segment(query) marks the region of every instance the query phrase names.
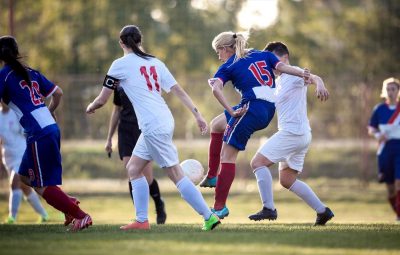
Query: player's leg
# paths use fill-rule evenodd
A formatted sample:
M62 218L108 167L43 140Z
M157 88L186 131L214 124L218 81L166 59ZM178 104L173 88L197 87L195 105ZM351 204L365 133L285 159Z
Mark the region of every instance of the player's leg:
M394 185L396 197L395 207L396 209L397 221L400 221L400 154L397 152L398 155L395 158L394 165L395 163L394 170L395 171L394 176L395 180Z
M265 143L259 150L256 154L251 161L251 167L256 178L259 192L263 208L258 212L249 216L249 219L257 221L266 219L271 220L276 220L277 216L277 211L274 204L273 193L273 182L271 173L269 167L274 164L268 157L264 156L261 152L262 148L269 148L268 143Z
M386 184L387 192L387 196L389 203L391 206L391 207L395 213L397 212L396 209L396 205L397 195L395 191L395 185L393 184L388 183Z
M396 163L395 158L391 158L392 154L391 154L389 146L386 145L383 149L378 156L378 165L379 171L382 175L382 179L381 177L382 182L386 184L388 193L387 198L390 205L396 214L397 214L397 206L396 208L397 196L395 186L395 167Z
M142 133L137 142L131 157L129 161L126 166L131 189L131 193L136 214L135 221L132 223L121 227L122 230L137 229L150 229L150 226L148 220L149 190L149 186L145 176L144 177L143 171L145 167L152 159L152 158L147 148L145 139Z
M57 186L62 184L62 170L60 148L60 136L58 131L45 136L38 140L28 144L19 170L21 181L35 189L45 200L49 204L69 217L74 218L72 229L73 231L80 230L87 227L93 223L90 216L79 208L77 201L72 198L62 191L62 189Z
M18 177L16 177L16 173L14 171L10 171L10 184L9 205L9 213L8 218L4 221L9 224L15 223L20 205L23 195L23 193L20 186L20 182L18 181Z
M185 176L179 164L173 165L175 166L165 168L166 172L168 176L175 184L183 199L200 215L204 218L203 230L211 230L216 227L220 223L219 218L214 215L213 214L210 209L207 205L201 193L189 179L189 178Z
M144 174L149 184L149 193L153 200L155 204L156 212L157 216L156 220L157 224L164 224L167 216L165 210L165 205L163 200L161 194L157 180L153 177L153 171L152 162L150 162L145 166L144 170Z
M232 184L235 177L236 167L236 163L235 165L236 160L239 150L231 145L224 143L222 148L221 157L221 169L217 181L217 185L215 191L215 199L213 207L213 211L221 218L223 218L229 215L229 211L226 205L227 198L229 194L230 188Z
M249 220L265 220L263 219L274 220L277 218L277 211L274 204L273 195L273 182L271 173L269 168L272 164L286 159L284 158L295 150L296 144L287 140L291 136L282 131L278 131L265 142L257 151L251 162L251 166L257 181L261 201L263 205L262 209L258 212L249 216Z
M15 175L15 178L19 183L25 197L28 202L32 207L35 211L37 213L40 215L40 222L45 222L49 220L49 216L42 204L36 192L30 187L26 185L20 180L19 175Z
M321 201L311 188L306 183L301 181L297 179L298 171L290 168L291 167L283 167L279 173L279 177L281 185L289 190L294 193L309 205L313 209L317 212L317 217L315 225L325 225L327 221L329 221L334 215L330 208L326 207Z
M151 157L161 168L165 169L168 176L175 184L184 200L188 202L196 212L203 216L205 222L203 226L203 230L210 230L219 224L219 218L212 214L199 190L194 185L184 174L179 163L178 155L176 147L172 142L173 130L172 129L162 133L146 136L145 143L146 141L146 147ZM135 148L134 153L137 151L138 144ZM139 138L138 145L140 140Z
M227 122L224 112L213 119L210 124L210 138L208 158L208 171L206 177L199 183L200 187L209 187L211 188L216 186L218 171L220 163L220 158L223 141L223 135Z

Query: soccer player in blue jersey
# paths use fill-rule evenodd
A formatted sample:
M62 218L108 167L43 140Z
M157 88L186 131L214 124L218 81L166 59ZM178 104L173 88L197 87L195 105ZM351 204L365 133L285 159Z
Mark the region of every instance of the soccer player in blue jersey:
M54 118L54 112L60 102L62 95L62 90L39 72L24 65L19 61L20 57L17 43L14 37L10 36L0 36L0 60L3 66L0 72L0 100L3 100L16 114L22 127L27 136L27 146L20 166L18 172L22 181L26 184L33 187L37 193L41 195L46 201L49 204L66 215L65 225L73 224L70 230L75 231L83 229L92 224L92 220L90 216L79 208L78 201L64 193L57 185L61 185L62 181L62 170L60 148L60 132ZM51 102L47 108L43 99L51 97Z
M385 99L385 102L376 105L371 116L368 128L369 134L376 138L379 143L379 147L377 152L379 173L378 173L380 182L386 183L388 192L388 200L397 216L397 221L400 221L400 107L399 98L400 80L393 78L387 78L383 83L381 97Z
M248 33L223 32L216 36L211 45L218 55L219 59L224 62L219 68L213 78L209 80L209 84L215 97L225 109L225 116L219 115L222 123L226 116L227 123L223 138L220 163L220 172L217 178L213 210L221 219L229 215L229 211L226 206L226 202L230 188L235 176L235 163L239 151L243 151L251 135L256 131L266 128L270 122L275 112L274 98L275 82L275 78L273 70L276 69L283 73L286 73L301 77L308 81L310 75L309 71L295 68L279 61L275 55L269 52L250 49L246 49L248 37ZM224 85L230 80L234 87L242 96L240 103L236 107L231 107L222 92Z

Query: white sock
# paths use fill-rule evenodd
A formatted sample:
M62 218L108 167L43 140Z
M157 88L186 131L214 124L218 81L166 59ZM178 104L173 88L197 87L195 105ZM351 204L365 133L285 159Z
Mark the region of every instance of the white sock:
M37 213L41 215L44 218L48 216L47 212L46 211L42 205L40 201L39 196L35 193L37 192L33 191L26 197L26 199Z
M203 216L204 219L207 220L209 219L212 213L208 206L207 205L201 193L200 192L190 180L186 176L179 180L176 184L176 185L183 199L190 204L191 207L198 213Z
M136 208L136 221L140 222L144 222L148 220L148 216L149 196L149 186L147 181L145 177L143 175L143 177L133 180L130 181L132 186L132 193L134 204L135 210Z
M9 216L13 217L15 220L16 218L23 195L23 193L21 189L12 189L10 190L9 201Z
M267 209L275 210L273 196L272 177L270 171L267 166L264 166L257 168L253 171L256 177L259 191L261 200L264 207L269 208Z
M326 207L320 200L310 187L305 183L299 180L296 180L289 189L291 191L301 198L302 199L312 208L318 213L322 213L324 212Z

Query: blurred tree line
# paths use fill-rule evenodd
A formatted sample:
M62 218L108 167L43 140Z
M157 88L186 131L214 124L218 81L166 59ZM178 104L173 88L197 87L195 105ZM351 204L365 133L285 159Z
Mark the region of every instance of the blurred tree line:
M103 78L113 60L123 55L118 43L119 30L126 24L137 24L144 34L143 45L146 51L156 56L165 62L178 81L188 92L209 121L223 110L215 100L207 84L207 79L214 74L220 63L210 44L214 36L223 31L241 31L237 18L237 14L246 0L203 0L203 9L194 4L197 0L86 0L35 0L14 0L15 34L27 62L32 67L40 70L63 88L65 94L63 103L58 113L64 138L105 138L112 104L108 105L94 116L87 117L84 112L86 106L100 90ZM366 135L366 126L372 108L379 100L379 93L383 79L390 76L400 77L400 64L397 59L400 54L400 2L396 0L317 0L303 1L279 0L279 17L274 25L265 29L251 29L250 47L262 49L268 41L281 40L287 44L291 52L291 64L309 68L324 79L331 93L331 99L325 104L318 103L310 89L309 111L315 137L333 138L362 137ZM190 114L176 98L165 95L176 119L176 138L199 136L194 121ZM9 0L0 0L0 34L8 34L8 14ZM230 88L226 88L232 104L237 104L239 96ZM267 131L263 131L258 135L269 135L277 129L273 124Z

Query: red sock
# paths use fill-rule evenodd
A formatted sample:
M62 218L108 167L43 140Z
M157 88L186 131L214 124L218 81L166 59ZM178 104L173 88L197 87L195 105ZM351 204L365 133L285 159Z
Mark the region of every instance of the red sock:
M235 163L221 163L221 170L219 175L218 176L217 183L215 191L215 198L214 209L219 210L220 210L225 206L231 185L233 182L235 175Z
M396 209L396 196L395 196L388 198L388 200L392 208L395 212L397 212Z
M210 178L216 177L218 173L218 168L220 164L220 158L221 150L223 142L223 133L211 133L209 148L209 152L208 171L207 177Z
M86 213L81 210L75 203L73 203L69 196L64 193L58 186L48 186L44 191L42 196L46 201L47 203L65 214L71 215L73 217L79 219L81 219L85 217Z
M395 205L397 217L400 218L400 191L397 191L396 201Z

